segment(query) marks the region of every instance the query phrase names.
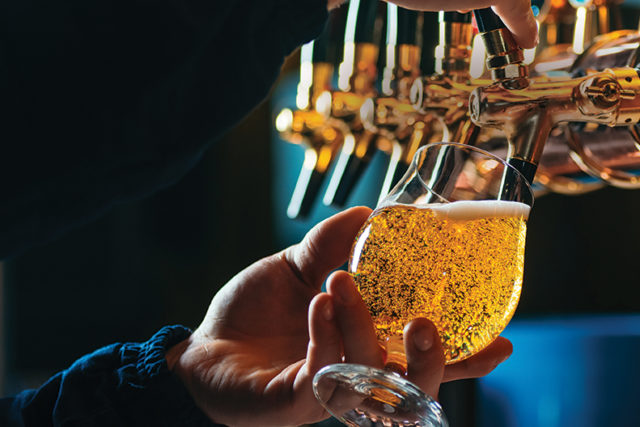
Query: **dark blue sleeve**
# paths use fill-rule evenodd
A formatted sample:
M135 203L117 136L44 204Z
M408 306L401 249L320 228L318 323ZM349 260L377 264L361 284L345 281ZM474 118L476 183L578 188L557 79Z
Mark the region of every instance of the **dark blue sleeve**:
M54 376L38 389L25 391L14 397L0 400L0 426L7 427L54 426L58 427L85 426L215 426L196 405L180 381L174 377L167 367L165 353L168 348L187 338L191 334L187 328L180 326L166 326L145 343L128 343L111 345L79 359L68 369Z
M69 0L58 2L43 0L3 2L0 18L0 137L0 258L16 255L32 245L54 239L68 229L98 217L115 204L147 195L178 181L198 160L205 149L265 98L278 75L285 57L301 44L318 36L327 20L326 0Z

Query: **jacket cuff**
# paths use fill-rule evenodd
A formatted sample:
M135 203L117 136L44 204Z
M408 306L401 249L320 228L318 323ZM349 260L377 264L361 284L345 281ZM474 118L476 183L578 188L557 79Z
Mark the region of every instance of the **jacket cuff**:
M125 344L121 350L122 368L118 371L119 385L122 391L123 404L137 407L129 413L136 414L141 419L129 420L140 425L182 426L217 426L196 405L193 399L183 384L168 368L165 357L166 351L174 345L186 339L191 335L191 331L182 325L165 326L146 342L138 344Z

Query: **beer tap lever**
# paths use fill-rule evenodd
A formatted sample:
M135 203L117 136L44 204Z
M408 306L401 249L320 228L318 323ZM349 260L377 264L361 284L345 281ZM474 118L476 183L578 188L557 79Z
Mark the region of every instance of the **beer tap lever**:
M506 28L506 26L500 18L493 12L492 8L488 7L490 8L477 9L473 11L477 26L480 33L486 33L492 31Z
M330 92L330 118L345 130L345 138L323 198L324 205L344 206L356 183L368 165L375 150L375 135L365 129L359 115L359 111L365 101L376 94L375 83L378 75L377 68L379 49L380 25L379 25L382 3L372 0L355 0L349 2L349 6L345 36L343 60L339 67L338 82L339 91Z
M410 95L412 84L421 75L421 49L425 14L392 6L389 10L386 49L386 64L383 75L382 88L382 96L373 99L361 108L361 117L365 125L375 130L378 136L377 149L385 154L388 164L384 179L380 190L378 202L382 200L405 173L415 151L430 135L432 127L429 123L419 120L410 102Z
M300 78L297 90L296 105L298 110L282 109L276 120L276 127L282 138L292 143L301 145L304 149L304 161L287 209L287 216L293 219L302 218L308 216L319 193L323 182L344 138L343 132L333 127L323 111L319 111L318 102L331 87L337 56L336 51L341 44L346 18L345 7L332 11L329 21L323 32L318 38L302 47L300 55Z

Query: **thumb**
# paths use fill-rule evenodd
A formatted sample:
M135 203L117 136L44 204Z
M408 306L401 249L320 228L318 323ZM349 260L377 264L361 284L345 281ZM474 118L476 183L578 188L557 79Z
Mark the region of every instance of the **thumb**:
M347 259L354 240L361 227L371 213L371 209L364 207L355 207L339 213L320 223L310 230L300 243L290 247L283 252L289 264L296 268L303 281L319 288L324 280L331 271L341 266Z

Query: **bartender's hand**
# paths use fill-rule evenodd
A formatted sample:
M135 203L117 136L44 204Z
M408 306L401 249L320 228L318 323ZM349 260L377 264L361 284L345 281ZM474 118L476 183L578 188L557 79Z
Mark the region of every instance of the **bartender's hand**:
M370 213L370 209L361 207L347 210L324 221L310 231L302 242L279 253L259 261L238 274L215 296L203 322L189 339L173 347L167 354L168 365L183 381L199 407L215 422L231 426L292 426L321 421L329 416L315 399L312 389L312 380L315 373L326 365L343 361L383 367L383 353L377 342L371 318L349 274L343 271L332 273L327 282L328 293L321 293L320 288L329 273L345 262L357 232ZM472 358L445 368L443 351L435 326L426 319L415 319L405 329L405 345L409 363L407 376L429 394L436 397L441 382L485 375L511 354L511 345L506 339L500 338L484 351Z
M520 46L524 48L532 48L537 44L538 30L531 8L531 0L386 0L409 9L428 11L435 11L444 10L448 11L461 10L470 10L484 8L492 6L495 11L501 18L507 27L514 35ZM344 3L344 0L329 0L329 9Z

